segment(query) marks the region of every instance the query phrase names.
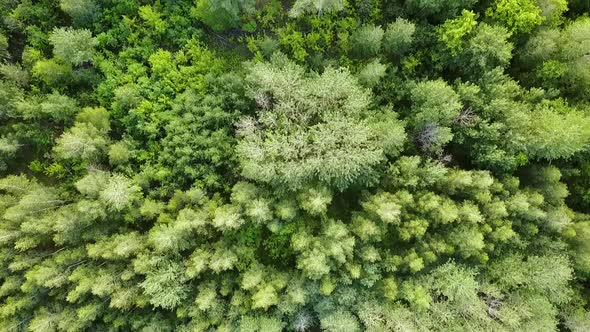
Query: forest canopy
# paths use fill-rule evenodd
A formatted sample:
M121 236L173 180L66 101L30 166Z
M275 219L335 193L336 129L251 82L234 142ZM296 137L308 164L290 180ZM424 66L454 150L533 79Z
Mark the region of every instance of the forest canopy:
M0 0L0 330L11 332L142 331L335 332L382 331L590 331L590 2L583 0L159 0Z

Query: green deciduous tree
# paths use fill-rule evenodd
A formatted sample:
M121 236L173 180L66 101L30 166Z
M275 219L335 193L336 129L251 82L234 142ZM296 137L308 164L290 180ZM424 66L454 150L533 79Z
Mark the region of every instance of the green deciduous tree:
M461 10L470 8L477 2L473 0L461 0L457 1L449 0L410 0L405 3L406 10L414 16L431 18L437 22L439 22L459 14Z
M373 87L377 85L380 81L386 74L387 66L383 64L377 59L375 59L364 66L358 74L359 80L362 84L368 87Z
M451 140L453 136L449 127L452 123L454 119L458 116L462 106L459 97L451 87L441 80L421 82L419 83L411 90L411 98L414 105L414 113L412 116L411 124L414 129L417 144L425 151L437 154L441 152L443 146Z
M590 223L587 221L581 221L572 225L571 229L574 233L572 237L568 241L570 245L573 252L574 266L575 269L583 274L586 279L590 276L590 256L588 247L590 242L587 240L590 236Z
M494 3L493 7L488 8L487 15L492 18L501 22L507 26L512 32L519 33L525 33L529 32L541 24L544 20L544 18L541 14L541 10L534 0L499 0Z
M311 14L316 14L320 16L326 13L336 12L340 11L344 9L344 1L340 0L319 1L317 0L296 0L289 12L289 15L293 17L298 17L306 13Z
M447 20L443 24L438 31L440 41L444 43L446 47L450 49L453 54L457 54L457 52L463 49L463 45L464 43L463 38L471 32L477 24L475 12L464 10L463 9L461 17Z
M560 24L563 19L562 16L568 9L568 2L565 0L537 0L537 4L541 12L541 14L544 18L544 23L551 25L556 25Z
M33 77L37 77L47 85L55 87L65 85L72 77L72 68L68 64L64 64L58 63L53 60L41 60L36 62L32 70Z
M0 137L0 170L6 170L7 165L6 163L11 159L12 159L21 146L16 139L8 137Z
M133 203L141 197L141 188L138 186L131 180L119 174L113 174L105 184L103 189L100 191L99 196L100 200L106 205L107 209L115 211L120 211L131 206Z
M350 37L351 54L356 57L363 58L369 58L377 55L381 49L384 32L380 26L368 25L364 25L354 31Z
M97 3L93 0L60 0L59 5L61 9L71 17L73 22L77 25L83 26L93 22L99 12L99 8Z
M161 18L161 14L155 10L150 5L146 5L139 8L139 16L145 21L149 28L154 29L158 33L163 33L167 28L167 23Z
M414 40L416 27L415 24L405 19L399 18L394 22L388 24L383 37L383 49L386 53L399 56L405 54L411 46Z
M338 311L325 316L321 318L321 326L324 331L337 332L335 331L351 332L355 332L360 331L360 326L357 319L349 312L342 311Z
M4 34L0 34L0 61L4 62L4 60L8 59L10 55L9 56L8 47L8 39Z
M242 175L264 183L285 185L288 189L297 189L315 180L342 190L355 182L366 183L371 181L372 171L387 155L396 155L405 137L401 127L393 112L388 111L374 120L363 116L369 112L370 93L358 85L356 81L346 70L329 68L321 76L306 75L302 68L286 60L283 56L277 55L270 64L252 63L248 80L253 85L250 93L258 105L260 111L257 119L247 118L240 123L241 139L238 144L237 152L243 167ZM388 123L388 139L383 140L385 133L376 126Z
M194 15L210 27L215 31L223 31L229 29L238 27L241 20L241 15L252 12L254 6L254 2L250 0L199 0L192 13Z
M530 155L535 158L541 158L550 160L564 158L568 158L581 151L587 150L590 143L590 117L575 111L571 110L564 114L560 114L555 110L544 108L532 113L527 126L524 130L524 136L527 140L526 147Z
M497 26L492 26L482 23L475 30L473 36L469 41L465 50L467 56L465 60L470 62L468 66L473 67L474 76L478 71L485 70L489 70L498 67L505 67L509 64L512 57L513 44L508 41L511 35L505 28Z
M88 30L84 29L80 30L60 28L53 30L49 39L53 47L53 53L56 58L65 63L71 64L76 66L81 65L87 62L92 62L94 54L94 49L96 45L96 39L92 37L92 33Z
M69 159L74 159L78 158L84 160L93 160L100 157L104 153L108 143L108 139L105 134L97 129L92 125L87 123L78 123L63 134L57 139L54 151L60 158Z

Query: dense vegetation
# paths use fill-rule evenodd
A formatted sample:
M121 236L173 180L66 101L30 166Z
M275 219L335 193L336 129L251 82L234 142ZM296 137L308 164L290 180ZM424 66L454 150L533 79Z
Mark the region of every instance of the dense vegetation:
M333 331L590 331L590 2L583 0L41 0L0 0L0 331Z

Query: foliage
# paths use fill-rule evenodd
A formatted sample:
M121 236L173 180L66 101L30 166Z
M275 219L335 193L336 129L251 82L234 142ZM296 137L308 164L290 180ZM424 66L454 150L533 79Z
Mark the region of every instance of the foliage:
M439 22L457 15L464 9L469 9L475 5L477 1L471 0L411 0L406 2L405 7L411 16L420 17L426 17L435 20Z
M59 5L61 9L71 17L74 24L77 25L83 26L93 22L97 15L99 11L99 7L97 3L93 0L60 0Z
M381 48L382 40L384 35L384 31L380 26L364 25L357 30L353 32L350 38L351 48L352 55L362 58L369 58L378 54Z
M463 48L462 38L466 35L470 33L477 24L475 13L464 10L459 18L448 20L442 25L439 31L439 39L455 54Z
M590 214L590 23L587 4L580 0L386 0L316 1L188 0L166 1L29 0L0 2L0 331L264 331L589 331Z
M529 154L533 157L549 159L569 158L577 152L584 151L590 141L590 117L584 115L578 112L572 110L564 114L560 114L553 110L545 109L534 112L528 122L529 126L526 130L527 148Z
M290 10L289 15L293 17L298 17L305 13L310 13L317 14L319 17L325 13L335 12L340 11L344 9L344 1L342 0L321 1L313 0L296 0L293 6Z
M358 74L359 80L362 84L368 87L372 87L376 86L379 82L386 74L387 66L383 64L377 59L375 59L364 66Z
M531 0L497 0L493 6L493 7L488 8L487 15L494 19L499 21L506 25L511 31L517 33L521 32L526 33L532 30L543 22L544 18L541 14L541 10L535 1Z
M201 20L215 31L223 31L229 29L238 27L241 21L241 14L252 12L254 4L252 0L198 0L196 6L191 12L192 14Z
M412 116L412 126L416 135L416 139L418 144L423 150L437 154L441 152L442 147L452 139L452 134L449 127L454 119L457 117L462 106L459 97L447 83L441 80L433 81L421 82L414 87L411 92L411 99L415 106L414 114Z
M378 116L369 117L370 93L358 85L357 80L346 70L329 68L321 75L306 75L303 68L287 60L284 56L275 55L270 64L252 63L247 80L252 87L249 93L258 105L259 111L257 118L244 118L240 124L240 141L237 147L237 154L242 163L242 174L248 178L275 185L282 185L291 190L297 190L310 181L317 181L342 190L355 183L372 183L375 167L383 161L388 154L396 155L404 141L405 135L394 113L390 111ZM390 127L387 140L378 126L379 122L386 122Z
M590 20L586 18L580 18L570 24L562 30L551 29L541 30L529 39L522 57L522 62L536 72L536 77L542 86L549 88L556 88L562 90L572 99L587 98L587 88L590 83L590 72L585 64L587 60L587 53L590 48L590 40L587 35L590 30Z
M56 58L65 63L68 63L74 65L80 65L86 62L92 61L96 41L89 30L78 30L61 28L54 30L49 38L49 40L53 46L53 53Z
M416 28L415 24L407 20L399 18L394 22L388 24L383 37L383 48L385 52L394 55L401 55L408 51L413 41Z

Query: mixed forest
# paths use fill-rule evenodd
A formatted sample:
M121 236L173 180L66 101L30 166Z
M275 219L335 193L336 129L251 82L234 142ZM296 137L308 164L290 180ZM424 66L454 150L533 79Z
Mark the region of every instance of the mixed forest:
M547 331L590 332L590 1L579 0L0 0L0 331L280 332Z

